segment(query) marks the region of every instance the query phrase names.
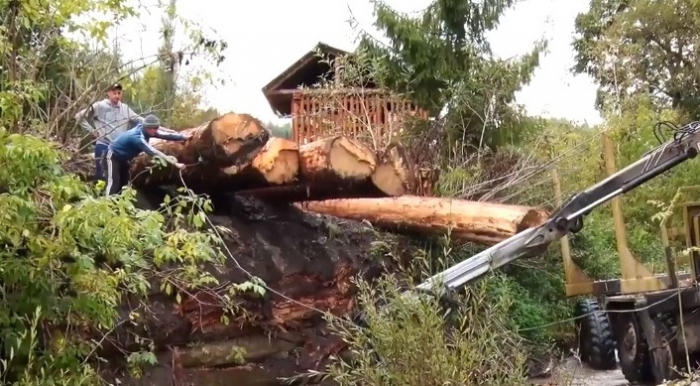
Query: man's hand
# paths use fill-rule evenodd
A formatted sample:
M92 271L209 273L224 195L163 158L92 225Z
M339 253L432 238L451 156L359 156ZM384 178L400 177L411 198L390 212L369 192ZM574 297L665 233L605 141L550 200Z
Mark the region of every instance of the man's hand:
M181 163L176 163L174 164L178 169L183 170L185 167L185 165Z
M180 134L183 136L185 141L189 141L192 137L192 134L190 133L181 132Z

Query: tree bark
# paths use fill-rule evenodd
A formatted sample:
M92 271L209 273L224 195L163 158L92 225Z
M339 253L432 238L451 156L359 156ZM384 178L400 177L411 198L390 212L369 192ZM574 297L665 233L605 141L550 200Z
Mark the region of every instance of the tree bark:
M528 228L540 225L547 219L549 213L532 207L478 202L436 197L402 196L389 198L347 199L316 202L308 202L297 204L300 208L313 212L358 221L366 220L376 226L386 230L416 232L421 234L444 235L449 231L451 237L469 241L484 245L493 245Z
M180 184L180 174L187 185L201 191L216 190L220 182L221 170L234 165L244 166L249 164L265 145L269 138L269 133L257 119L247 114L228 113L196 128L182 130L193 135L189 140L183 142L152 139L151 144L163 153L176 157L179 162L189 165L181 172L172 166L152 167L149 155L140 154L132 163L130 171L133 184L138 187L156 187L168 184Z

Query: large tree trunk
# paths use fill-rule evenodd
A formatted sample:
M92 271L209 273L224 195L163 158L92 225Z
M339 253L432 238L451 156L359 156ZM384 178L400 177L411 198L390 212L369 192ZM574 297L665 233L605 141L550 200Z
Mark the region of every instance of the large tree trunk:
M389 198L345 199L296 204L307 211L358 221L366 220L375 226L392 231L409 231L423 234L444 235L449 231L452 238L466 240L485 245L493 245L528 228L540 225L547 219L548 215L545 211L531 207L470 201L436 197L403 196Z
M416 186L416 173L404 147L397 143L392 143L387 148L381 158L381 162L371 175L371 181L378 189L388 196L399 196L414 193Z
M250 164L242 166L232 165L221 169L221 175L218 179L221 183L221 188L228 191L234 191L244 189L253 189L294 183L298 177L300 168L299 155L299 148L297 143L283 138L271 138L254 158Z
M359 181L367 179L376 168L377 160L371 150L357 141L341 136L336 136L319 140L300 147L301 179L307 182L327 183L331 182L344 183L348 181Z
M313 200L324 200L338 198L382 197L409 194L416 189L416 175L405 149L398 143L392 144L380 157L376 157L371 150L356 141L340 136L320 140L300 147L299 152L299 175L296 181L289 184L248 189L244 189L241 194L251 195L270 202L285 203ZM280 166L280 170L290 171L292 168ZM285 180L290 181L286 173Z
M181 176L189 187L202 191L216 190L221 182L221 169L236 165L243 166L249 164L269 140L269 134L260 121L247 114L228 113L196 128L182 130L193 135L188 141L182 142L152 139L151 144L163 153L176 157L178 161L189 166L181 172ZM164 167L152 167L150 157L142 154L132 162L130 171L133 185L140 187L156 187L169 184L180 184L180 173L177 169L169 165Z
M270 202L285 203L309 200L317 200L335 198L358 197L375 197L384 195L371 181L372 173L377 169L377 159L373 152L361 143L343 136L336 136L319 140L299 147L299 172L298 179L295 183L287 185L245 190L239 193L246 195L251 195Z

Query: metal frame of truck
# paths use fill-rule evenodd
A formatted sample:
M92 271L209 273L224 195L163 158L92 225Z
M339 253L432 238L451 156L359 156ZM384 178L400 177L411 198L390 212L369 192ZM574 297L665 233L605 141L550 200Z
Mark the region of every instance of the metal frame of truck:
M598 281L591 280L572 260L568 250L568 240L562 239L562 254L565 270L567 296L593 295L593 297L579 300L576 306L577 326L581 358L592 367L600 370L616 368L615 350L617 349L621 370L628 381L640 384L656 384L679 377L693 359L693 355L686 357L686 352L692 353L700 351L700 318L695 317L700 309L700 292L697 285L697 274L700 270L700 248L700 202L688 199L688 193L700 196L700 186L680 187L675 197L665 210L660 223L660 236L664 250L659 251L666 263L665 272L661 274L653 274L644 264L634 257L628 247L627 234L620 200L616 198L611 202L617 248L622 278ZM609 138L605 138L604 156L609 175L614 174L614 156ZM678 261L686 263L689 269L677 272ZM671 244L678 239L682 239L682 249ZM684 260L683 252L688 252Z
M490 271L517 259L541 255L555 240L561 240L567 296L594 295L578 301L576 310L582 359L596 369L616 368L615 350L617 349L623 373L630 382L655 384L678 377L678 369L689 363L687 353L700 352L700 292L697 278L700 271L700 252L690 252L690 271L676 272L676 261L671 244L672 237L685 236L685 248L700 247L700 202L673 202L661 224L661 233L667 264L667 272L663 275L655 275L632 255L627 245L626 231L619 196L670 170L681 163L696 157L700 148L700 122L693 122L681 127L665 122L661 122L654 127L660 146L646 153L636 162L618 171L615 167L613 145L609 137L604 135L604 156L608 178L575 195L552 214L545 224L519 233L434 276L417 287L420 291L431 291L436 286L445 286L448 290L458 288ZM614 226L622 277L613 280L593 281L573 262L569 253L566 236L583 228L585 215L610 201L612 207ZM684 226L671 228L671 215L678 210L683 216ZM673 131L673 138L665 142L660 139L660 131L664 125ZM681 188L679 193L694 188Z

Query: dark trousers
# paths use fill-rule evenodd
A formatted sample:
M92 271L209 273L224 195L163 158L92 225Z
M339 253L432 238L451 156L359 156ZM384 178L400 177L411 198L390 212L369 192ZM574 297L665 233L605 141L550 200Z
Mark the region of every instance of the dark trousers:
M106 181L105 170L103 169L104 159L108 150L108 145L97 143L95 146L94 154L95 160L96 179Z
M106 196L118 194L124 186L128 184L130 179L129 170L129 162L121 160L109 149L105 157L105 166L107 178L106 179L107 183L106 188Z

